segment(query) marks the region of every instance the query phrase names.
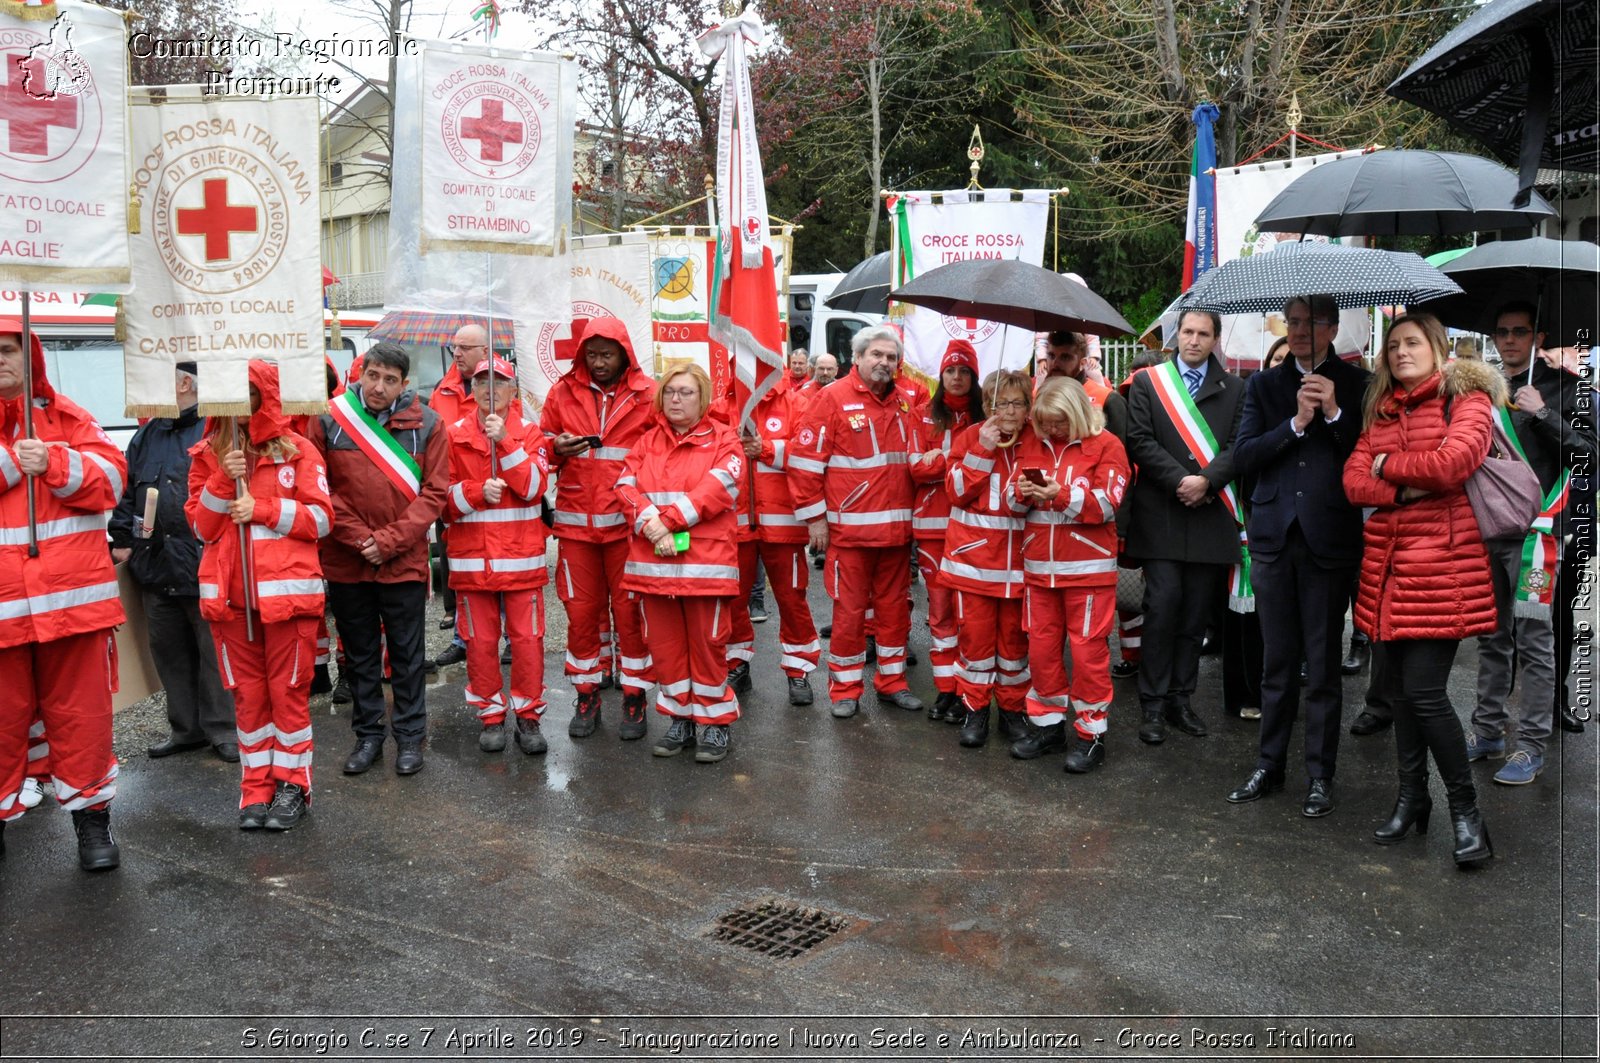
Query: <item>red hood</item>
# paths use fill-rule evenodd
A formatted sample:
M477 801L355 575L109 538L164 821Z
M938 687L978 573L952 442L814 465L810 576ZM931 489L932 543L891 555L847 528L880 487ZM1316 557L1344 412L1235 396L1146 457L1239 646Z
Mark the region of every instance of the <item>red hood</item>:
M344 392L345 384L331 358L325 355L326 370L333 389L329 395L330 399L336 397Z
M619 343L624 350L627 363L618 382L619 387L627 386L638 389L642 386L648 386L649 378L643 374L625 325L621 319L613 317L597 317L588 320L581 336L577 337L573 367L570 372L576 382L587 388L592 382L583 353L583 343L591 338L605 338Z
M250 437L252 444L259 447L290 432L291 428L289 421L282 412L278 371L276 367L258 359L252 359L248 367L250 384L256 388L260 395L260 406L250 417Z
M36 398L51 399L55 394L53 387L48 379L41 341L37 333L30 333L29 339L31 348L33 393ZM21 322L15 319L0 318L0 333L21 336L23 332Z

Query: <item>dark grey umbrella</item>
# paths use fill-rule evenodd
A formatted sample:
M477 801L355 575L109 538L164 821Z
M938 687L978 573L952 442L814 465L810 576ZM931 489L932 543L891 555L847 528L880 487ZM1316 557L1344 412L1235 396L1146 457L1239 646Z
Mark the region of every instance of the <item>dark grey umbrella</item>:
M1281 244L1270 251L1233 260L1206 272L1180 301L1184 309L1210 309L1219 313L1268 313L1281 311L1286 300L1297 296L1328 295L1343 309L1416 303L1459 293L1459 286L1415 254L1307 241Z
M1337 236L1376 235L1436 235L1534 226L1558 213L1537 194L1526 208L1512 208L1518 177L1499 163L1471 155L1418 150L1383 150L1316 165L1281 191L1254 221L1259 230Z
M1110 337L1133 332L1132 326L1109 303L1081 283L1040 267L1014 260L963 260L935 268L890 293L890 299L932 309L948 317L969 317L1012 325L1037 332L1064 329Z
M1523 301L1535 306L1549 346L1570 346L1582 341L1593 344L1600 313L1600 245L1587 242L1536 238L1481 245L1445 265L1442 271L1463 288L1462 294L1419 305L1415 308L1433 313L1449 326L1491 335L1499 308L1510 301Z
M825 305L833 309L876 315L887 315L887 301L890 288L890 253L886 251L874 255L856 264L824 300Z
M1454 128L1482 142L1495 157L1518 167L1520 195L1531 192L1540 166L1600 173L1600 147L1597 69L1600 59L1596 28L1600 0L1492 0L1473 12L1408 68L1386 92L1440 116Z

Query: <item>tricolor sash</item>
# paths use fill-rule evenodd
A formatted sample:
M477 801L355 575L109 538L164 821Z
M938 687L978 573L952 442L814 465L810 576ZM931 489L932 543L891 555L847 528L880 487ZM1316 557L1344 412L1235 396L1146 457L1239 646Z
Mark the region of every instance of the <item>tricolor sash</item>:
M416 461L367 410L352 388L329 401L329 413L357 445L409 500L414 500L420 492L421 471Z
M1572 469L1566 468L1544 498L1540 512L1533 522L1523 544L1518 572L1513 588L1513 614L1517 616L1549 621L1552 617L1553 592L1560 548L1555 536L1555 519L1566 504ZM1496 411L1506 435L1525 463L1528 458L1512 425L1509 409L1502 407Z
M1220 449L1211 431L1182 378L1176 359L1147 370L1158 400L1186 445L1204 467L1214 461ZM1230 575L1229 607L1233 612L1246 613L1255 611L1249 548L1243 512L1234 485L1230 483L1222 487L1219 497L1239 527L1241 561L1234 566Z

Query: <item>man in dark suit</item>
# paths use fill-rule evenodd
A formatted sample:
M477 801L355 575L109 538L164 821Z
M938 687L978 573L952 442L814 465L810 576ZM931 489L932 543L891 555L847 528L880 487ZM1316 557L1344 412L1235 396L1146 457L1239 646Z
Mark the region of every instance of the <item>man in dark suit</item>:
M1342 683L1340 668L1344 609L1362 547L1361 512L1347 501L1342 484L1343 467L1361 432L1363 400L1370 374L1333 353L1339 310L1330 296L1291 299L1284 308L1291 357L1250 379L1234 456L1239 473L1255 477L1248 524L1254 591L1263 637L1262 715L1257 766L1246 781L1227 795L1231 803L1252 801L1283 787L1287 752L1300 701L1299 662L1306 661L1305 760L1310 781L1302 813L1315 818L1332 812L1331 790L1341 723Z
M1142 715L1139 738L1150 745L1164 742L1167 723L1192 736L1203 737L1209 732L1189 703L1197 684L1201 643L1214 605L1223 597L1230 567L1240 560L1239 526L1219 495L1234 478L1233 442L1243 408L1243 381L1226 370L1214 351L1220 332L1220 317L1208 311L1185 311L1179 321L1177 359L1135 375L1130 388L1127 448L1139 471L1131 493L1126 553L1143 564L1145 577L1143 657L1138 681ZM1191 445L1171 411L1191 401L1216 446L1209 459Z

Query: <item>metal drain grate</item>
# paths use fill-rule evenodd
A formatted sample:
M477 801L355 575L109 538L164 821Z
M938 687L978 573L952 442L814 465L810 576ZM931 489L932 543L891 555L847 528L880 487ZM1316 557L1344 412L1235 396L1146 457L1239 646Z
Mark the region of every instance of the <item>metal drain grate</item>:
M769 899L750 905L746 905L719 916L711 933L714 939L779 959L790 959L801 955L850 927L852 922L845 916L819 909L806 907L773 899Z

